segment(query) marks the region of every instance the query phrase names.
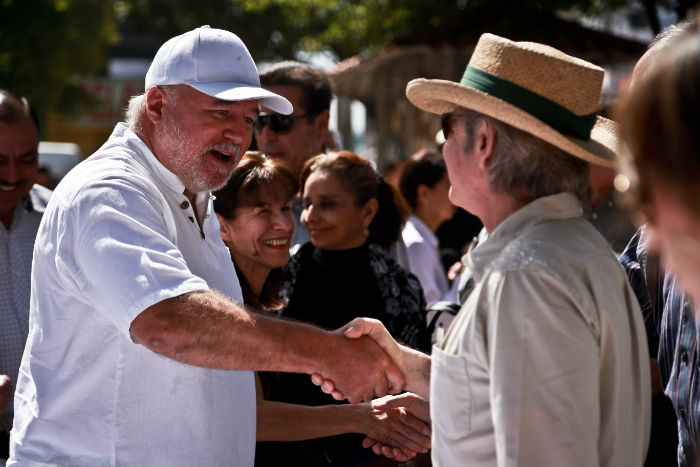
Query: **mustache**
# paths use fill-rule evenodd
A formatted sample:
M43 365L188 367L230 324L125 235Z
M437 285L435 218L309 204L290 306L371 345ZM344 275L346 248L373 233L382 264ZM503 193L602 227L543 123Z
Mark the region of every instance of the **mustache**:
M230 155L236 159L240 158L242 151L242 149L240 145L232 143L221 143L219 144L214 144L206 147L204 152L205 154L210 151L215 151L224 153Z

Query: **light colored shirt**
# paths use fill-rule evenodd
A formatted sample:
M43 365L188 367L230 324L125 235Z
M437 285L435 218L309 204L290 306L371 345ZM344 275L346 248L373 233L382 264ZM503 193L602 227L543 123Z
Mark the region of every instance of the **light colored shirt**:
M451 290L446 273L440 259L438 238L422 220L412 214L407 221L402 232L402 238L407 250L410 270L419 280L423 289L428 306L440 300L448 300L456 303L457 298Z
M11 377L14 385L17 380L18 370L27 338L30 294L30 276L34 243L41 218L52 191L40 185L34 185L27 196L15 207L11 225L9 230L0 222L0 373ZM13 407L11 403L3 415L8 424L12 425Z
M650 432L650 391L649 358L641 312L624 272L604 238L581 216L579 204L573 194L561 193L536 200L509 216L489 234L487 241L471 249L467 257L476 285L441 344L433 347L431 377L432 454L434 466L479 465L513 466L518 465L643 465Z
M129 330L133 319L149 306L192 291L215 289L242 303L241 292L230 257L222 241L209 193L196 194L204 218L201 232L180 180L159 162L144 143L126 127L119 123L105 145L67 175L55 190L45 212L35 246L28 342L22 361L15 399L15 424L12 432L9 465L188 465L252 465L254 461L256 401L252 371L224 371L186 365L157 354L131 340Z
M442 300L458 303L457 287L450 287L448 279L440 258L439 249L439 241L437 237L423 221L415 215L411 215L407 221L402 231L402 241L406 248L409 269L419 280L423 289L428 308L435 303ZM435 324L435 330L432 337L433 344L442 334L444 329L448 328L454 316L447 313L442 313ZM435 314L434 310L428 310L425 322L430 323L433 319Z

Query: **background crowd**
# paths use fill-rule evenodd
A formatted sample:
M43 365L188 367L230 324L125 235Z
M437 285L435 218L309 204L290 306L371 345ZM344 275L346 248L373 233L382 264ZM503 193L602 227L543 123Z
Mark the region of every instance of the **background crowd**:
M146 93L135 97L105 145L79 165L52 192L37 184L39 125L28 100L0 89L0 320L1 456L11 465L338 465L697 465L700 460L700 383L697 379L700 287L700 32L696 20L665 29L640 58L627 93L600 117L603 69L543 44L516 42L490 34L482 35L460 82L416 79L405 90L412 105L442 117L441 145L421 150L402 163L392 178L355 153L328 146L332 87L325 73L299 61L283 61L258 70L240 37L205 26L170 39L157 53L146 77ZM458 254L445 257L438 234L459 208L477 216L483 227L477 238L465 233Z

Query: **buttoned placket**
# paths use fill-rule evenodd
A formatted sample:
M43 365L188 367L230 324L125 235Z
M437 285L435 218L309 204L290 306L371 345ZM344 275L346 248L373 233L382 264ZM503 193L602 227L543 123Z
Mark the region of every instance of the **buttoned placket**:
M200 234L202 241L206 239L202 226L195 220L195 214L189 201L186 199L180 203L180 208L187 211L188 217L192 224L196 224ZM208 217L207 213L204 218Z

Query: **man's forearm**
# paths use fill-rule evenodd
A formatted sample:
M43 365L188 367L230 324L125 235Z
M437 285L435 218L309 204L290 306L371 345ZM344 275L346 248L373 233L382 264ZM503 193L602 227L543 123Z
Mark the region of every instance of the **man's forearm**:
M190 293L163 301L147 309L133 321L131 329L134 340L153 351L187 364L211 368L237 370L272 370L310 373L318 370L319 362L323 356L320 350L332 346L332 341L340 339L327 332L305 324L277 319L251 312L224 296L210 291Z
M147 309L133 320L130 330L134 341L140 343L153 351L184 363L208 368L238 370L264 370L320 374L336 382L350 402L358 402L402 391L405 384L404 374L390 357L371 338L347 339L340 334L324 330L308 324L284 320L250 312L222 295L208 291L200 291L165 300Z

